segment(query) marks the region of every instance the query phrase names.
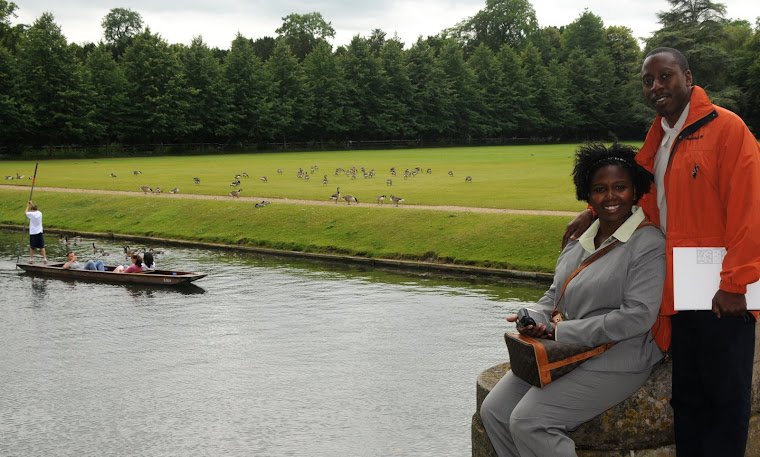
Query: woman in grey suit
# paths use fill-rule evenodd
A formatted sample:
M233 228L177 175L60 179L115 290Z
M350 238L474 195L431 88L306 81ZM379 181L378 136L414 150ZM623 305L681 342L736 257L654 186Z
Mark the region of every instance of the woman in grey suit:
M665 239L661 231L653 226L638 227L644 219L643 211L635 205L640 197L649 191L652 176L634 161L635 148L617 144L608 148L600 143L582 145L577 152L573 174L577 198L590 204L598 218L579 239L568 243L557 262L553 284L533 308L549 315L563 294L559 309L565 319L547 328L541 325L517 328L523 334L586 346L596 346L611 342L615 343L609 350L590 359L568 374L542 388L533 387L508 371L483 402L480 413L489 437L499 456L527 457L576 456L574 441L566 433L628 398L645 382L653 367L663 357L650 332L659 312L665 275ZM586 258L614 243L606 253L588 265L568 283L562 295L562 290L568 278ZM515 322L516 315L507 319Z

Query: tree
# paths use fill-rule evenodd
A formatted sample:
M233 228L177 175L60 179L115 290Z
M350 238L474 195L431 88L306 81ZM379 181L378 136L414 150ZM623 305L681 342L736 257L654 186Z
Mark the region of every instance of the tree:
M187 87L179 58L162 38L147 29L135 37L133 44L124 52L122 63L126 79L129 102L126 127L129 140L136 142L163 143L170 143L181 140L199 129L199 124L191 123L188 117L191 96L196 91Z
M384 41L379 53L382 69L387 85L384 94L385 99L383 104L388 115L383 127L387 135L395 137L407 137L415 133L409 112L414 93L402 44L397 38Z
M23 138L27 137L31 126L32 118L32 106L24 102L27 98L24 93L24 83L21 71L17 60L8 49L0 46L0 145L13 148L20 145Z
M488 137L498 134L502 134L506 130L514 128L516 123L510 122L511 114L508 107L504 105L501 96L504 83L502 70L492 51L486 45L481 43L475 50L467 62L467 66L475 76L473 108L475 118L474 127L477 136Z
M182 50L180 57L187 86L190 90L189 109L187 113L189 125L198 125L195 140L202 142L209 142L224 141L230 132L230 123L229 112L230 98L227 87L224 83L221 64L200 36L193 38L190 47Z
M122 8L112 8L101 22L104 32L105 41L112 50L114 56L118 58L122 56L126 49L132 42L135 36L141 32L143 23L140 14L131 10Z
M0 47L4 47L14 52L18 43L19 38L22 36L25 30L25 25L20 25L15 27L11 26L11 19L18 16L14 13L19 7L13 2L9 2L6 0L0 0Z
M273 84L270 76L265 70L261 60L256 54L250 41L238 33L231 46L223 67L224 81L230 93L230 115L231 119L230 140L238 144L264 141L272 137L274 133L271 109L275 97Z
M330 23L324 20L321 13L315 12L301 15L293 13L283 18L283 25L275 31L280 35L290 47L295 56L301 61L311 52L319 41L334 38L335 32Z
M258 57L264 62L268 61L274 52L276 44L275 38L269 36L265 36L257 39L252 43L255 52Z
M346 52L340 59L345 77L347 97L346 116L345 122L352 137L365 138L379 138L387 135L386 121L391 114L386 111L384 93L387 87L387 81L382 71L380 59L372 54L367 40L357 35L355 35L347 47Z
M538 29L538 24L535 11L529 0L486 0L486 7L474 16L465 20L446 33L455 38L465 46L465 50L468 55L481 43L486 45L494 52L498 52L502 45L507 44L516 49L522 49L525 44Z
M442 133L449 132L453 125L451 110L453 109L450 97L450 89L441 66L436 63L435 49L431 44L431 39L425 40L420 38L408 51L408 65L410 81L414 89L413 102L410 107L410 115L415 129L423 138L438 139Z
M568 59L569 55L578 48L587 56L590 56L603 49L607 48L606 38L604 25L602 19L587 10L585 10L580 17L566 27L561 36L561 47L563 60Z
M123 69L115 62L112 54L102 42L89 55L85 65L88 84L92 88L93 98L93 123L99 127L97 135L93 135L93 141L121 142L124 138L124 131L125 115L128 107L127 82Z
M31 107L33 135L27 139L32 143L42 145L55 145L81 143L87 140L92 108L90 95L84 89L81 67L51 13L43 13L29 29L25 37L19 44L18 57L21 69L25 78L26 103Z
M475 106L477 96L474 89L475 77L470 68L465 65L463 51L456 41L450 39L445 41L438 56L437 63L441 68L444 80L444 86L448 88L448 96L451 104L451 108L448 113L450 117L450 121L453 126L453 131L461 137L468 138L478 134L478 130Z
M284 40L278 40L273 55L265 65L275 85L275 102L272 107L273 128L285 143L288 137L294 137L300 134L311 112L311 97L306 91L305 77L303 69Z
M345 84L342 69L339 65L327 42L322 41L318 43L312 52L305 58L303 65L307 92L312 96L312 109L306 125L308 137L318 139L323 144L325 137L338 140L340 134L347 129L343 123L346 101Z
M503 83L498 96L499 102L504 108L504 112L499 113L504 130L503 135L513 137L524 137L533 125L542 118L535 106L535 95L528 81L520 55L509 46L505 44L496 56L497 63L499 67Z

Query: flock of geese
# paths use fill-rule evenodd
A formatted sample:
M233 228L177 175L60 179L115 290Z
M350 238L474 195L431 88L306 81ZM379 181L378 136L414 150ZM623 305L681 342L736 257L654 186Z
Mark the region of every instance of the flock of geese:
M164 251L156 249L143 247L139 248L133 248L127 245L123 245L123 251L127 259L129 258L134 254L144 254L147 252L151 253L154 257L164 253ZM59 238L59 242L62 248L67 251L74 247L83 243L82 236L74 236L69 239L69 235L61 234ZM94 240L92 243L93 254L104 256L108 256L109 254L104 248L96 246Z
M357 179L357 175L369 179L377 175L375 169L369 169L353 166L347 169L340 167L336 168L334 172L335 177L343 174L352 179ZM229 185L234 188L227 194L234 198L238 198L243 194L242 179L251 177L246 172L235 174L233 179ZM335 193L328 198L338 203L341 199L349 205L352 203L359 204L358 198L351 194L342 194L338 186ZM296 174L296 178L308 181L318 173L319 166L315 165L306 170L300 167ZM378 205L383 205L387 198L395 207L404 202L404 198L391 194L389 195L378 195L375 200ZM401 175L404 179L412 178L423 172L422 166L413 168L406 168ZM152 187L145 185L138 188L145 193L152 193L159 194L163 192L162 187ZM392 186L394 177L399 174L394 166L389 169L391 177L385 180L386 186ZM324 173L321 181L324 187L329 184L328 174ZM255 204L258 209L268 205L270 201L262 201ZM265 184L269 182L269 178L265 174L258 179ZM194 177L192 182L196 185L200 185L201 181L200 177ZM175 187L167 192L171 194L179 193L179 188ZM465 183L472 183L473 177L468 175L465 179ZM143 173L139 170L133 170L132 175L137 176ZM432 174L432 168L428 168L423 171L427 174ZM283 175L283 170L279 167L276 171L278 175ZM454 170L449 170L448 176L454 178ZM118 176L114 173L110 173L110 177L114 178ZM24 178L18 175L16 179ZM6 177L6 179L13 179L13 177Z

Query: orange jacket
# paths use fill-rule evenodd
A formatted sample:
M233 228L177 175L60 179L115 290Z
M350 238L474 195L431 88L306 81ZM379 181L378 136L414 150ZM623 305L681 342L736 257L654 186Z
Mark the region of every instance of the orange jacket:
M713 105L702 88L694 86L690 101L690 110L683 128L673 144L664 182L668 212L667 217L666 250L667 272L659 320L653 329L658 344L664 352L670 345L670 315L674 314L672 273L673 247L725 246L727 250L721 274L720 290L735 293L746 293L746 286L760 279L760 146L741 119L731 111ZM663 136L661 117L657 116L636 159L646 170L653 171L656 152ZM638 202L650 221L660 224L656 190L653 185L652 191Z

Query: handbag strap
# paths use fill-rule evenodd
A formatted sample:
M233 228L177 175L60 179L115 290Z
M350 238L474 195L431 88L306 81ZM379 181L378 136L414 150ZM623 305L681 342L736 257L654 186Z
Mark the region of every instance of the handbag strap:
M616 239L604 248L593 255L580 264L578 268L573 271L568 277L565 282L558 300L551 314L553 314L559 310L559 306L564 295L566 289L570 281L574 278L584 269L589 265L600 258L610 250L617 244L620 242ZM644 219L637 227L636 230L648 226L655 226L657 225Z

